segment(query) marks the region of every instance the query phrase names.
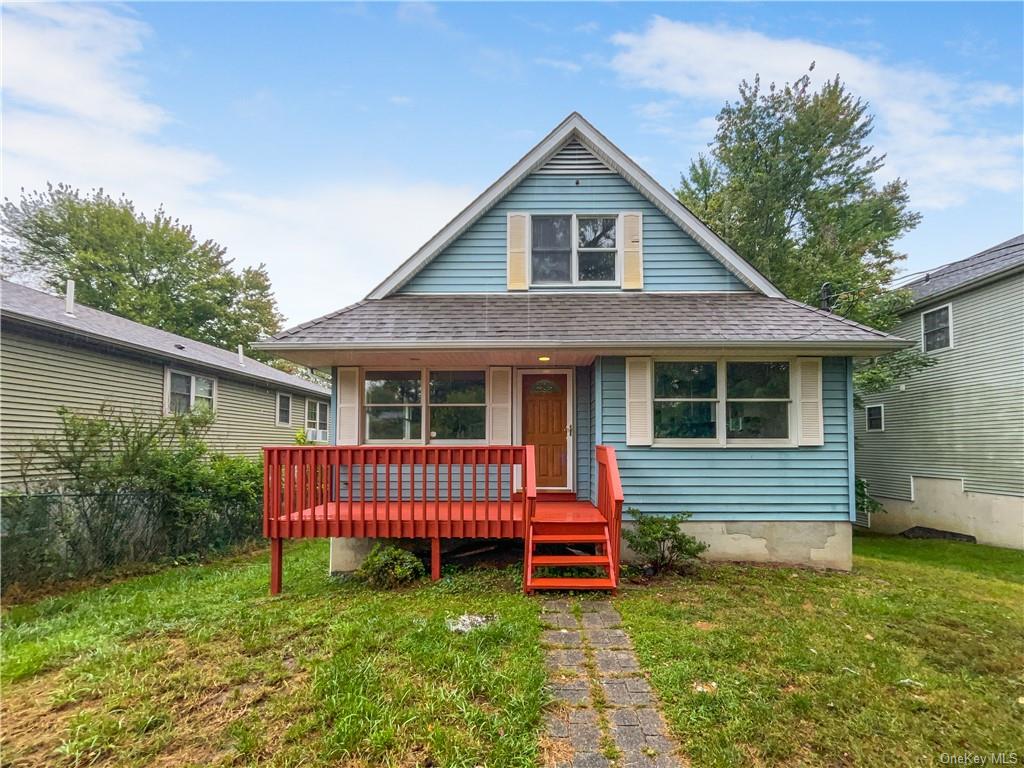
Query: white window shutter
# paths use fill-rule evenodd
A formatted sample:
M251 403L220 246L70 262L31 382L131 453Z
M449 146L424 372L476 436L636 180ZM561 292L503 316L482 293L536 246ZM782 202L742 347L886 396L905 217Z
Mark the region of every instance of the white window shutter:
M622 213L623 265L622 286L623 290L642 290L644 286L642 239L642 213Z
M512 429L512 367L490 367L489 372L488 394L489 442L493 445L511 445L513 440Z
M509 213L507 217L507 290L512 291L519 291L528 289L527 266L527 233L529 218L528 214L516 213Z
M338 367L337 372L337 416L336 445L359 445L359 369L355 367Z
M799 446L820 446L824 444L823 406L822 397L822 359L818 357L797 358L798 427L799 433L798 442Z
M652 364L650 358L640 357L626 357L626 444L633 446L650 446L653 438Z

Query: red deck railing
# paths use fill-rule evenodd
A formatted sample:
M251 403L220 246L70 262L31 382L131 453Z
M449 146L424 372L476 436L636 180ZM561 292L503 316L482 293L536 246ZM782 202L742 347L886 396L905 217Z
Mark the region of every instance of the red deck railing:
M624 497L614 448L599 444L595 449L598 472L597 505L608 525L613 569L612 580L618 584L620 558L622 505Z

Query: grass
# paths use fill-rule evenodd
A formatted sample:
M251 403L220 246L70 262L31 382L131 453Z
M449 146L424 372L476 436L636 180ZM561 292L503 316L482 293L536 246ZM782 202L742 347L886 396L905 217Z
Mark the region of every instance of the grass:
M2 679L3 763L16 766L521 766L538 765L545 698L538 600L521 596L518 569L465 572L403 590L378 591L325 576L326 543L309 541L286 548L284 596L267 596L267 554L245 555L203 566L176 568L11 608L4 612ZM856 538L853 574L728 565L702 567L696 575L623 590L617 606L686 755L699 766L940 765L940 755L1022 750L1024 706L1024 553L957 543L866 536ZM444 619L466 612L496 615L498 621L464 636L448 632Z
M15 765L153 765L532 766L536 761L545 683L537 602L521 596L518 571L474 571L404 590L382 592L326 577L326 542L310 542L287 547L285 558L285 594L278 599L267 596L267 560L265 552L201 567L179 568L7 610L3 635L3 763ZM444 621L465 612L492 614L498 620L466 635L451 634Z
M939 765L942 754L1022 752L1024 725L1024 553L946 541L914 541L878 536L857 536L853 574L817 573L798 569L721 566L702 568L696 577L664 581L641 590L628 590L618 604L641 661L662 699L670 724L695 766ZM717 683L714 693L696 692L697 683Z

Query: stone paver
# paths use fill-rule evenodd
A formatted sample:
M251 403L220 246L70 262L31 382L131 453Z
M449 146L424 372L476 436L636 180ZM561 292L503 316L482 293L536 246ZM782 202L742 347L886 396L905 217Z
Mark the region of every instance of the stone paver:
M550 629L544 631L542 638L546 648L546 663L552 678L548 687L561 708L547 719L547 738L556 744L548 763L549 768L679 768L682 764L676 756L677 746L669 736L654 693L640 671L629 638L619 627L622 619L609 601L584 600L577 603L567 600L548 600L543 605L542 620ZM593 708L592 694L600 688L607 707L600 713Z

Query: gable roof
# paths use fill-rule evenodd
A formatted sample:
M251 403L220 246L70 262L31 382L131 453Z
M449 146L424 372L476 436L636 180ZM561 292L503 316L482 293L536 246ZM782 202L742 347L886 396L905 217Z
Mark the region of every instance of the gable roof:
M576 143L603 164L619 174L740 279L754 290L772 297L783 297L782 293L671 194L578 113L573 112L510 169L368 294L367 299L382 299L394 293L529 174L543 168L545 172L553 172L549 162L555 159L569 160L570 154L577 154Z
M911 291L915 304L930 302L947 295L964 290L978 283L986 282L1008 272L1024 268L1024 233L967 258L947 264L929 272L923 276L900 287Z
M112 346L143 353L185 365L197 365L228 373L238 378L251 379L317 395L328 395L328 389L249 358L240 364L237 353L171 333L76 303L73 315L65 314L65 299L5 280L0 282L0 311L5 320L12 320L58 332L102 342Z
M290 352L313 350L503 348L536 347L566 348L715 347L740 346L833 347L839 355L844 348L875 353L908 346L910 342L793 300L769 297L753 292L679 293L638 293L584 293L572 294L526 293L428 296L400 294L381 300L366 300L283 332L256 346Z

